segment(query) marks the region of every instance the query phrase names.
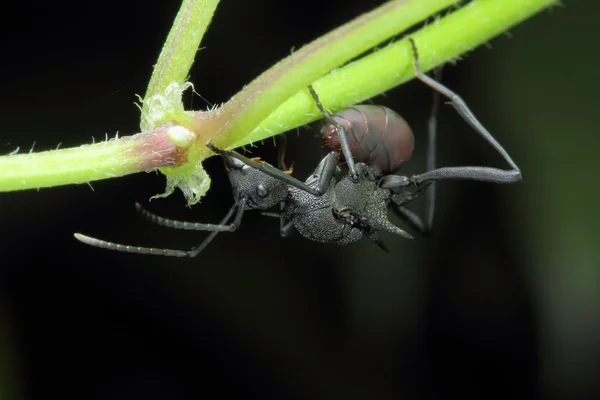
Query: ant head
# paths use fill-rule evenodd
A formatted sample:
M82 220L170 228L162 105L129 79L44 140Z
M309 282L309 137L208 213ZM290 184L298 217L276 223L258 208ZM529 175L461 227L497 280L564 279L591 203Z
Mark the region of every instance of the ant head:
M266 210L275 206L284 201L288 194L288 189L286 183L268 175L259 170L252 167L235 158L224 156L224 161L232 187L234 199L239 202L242 198L246 198L246 209L253 209Z

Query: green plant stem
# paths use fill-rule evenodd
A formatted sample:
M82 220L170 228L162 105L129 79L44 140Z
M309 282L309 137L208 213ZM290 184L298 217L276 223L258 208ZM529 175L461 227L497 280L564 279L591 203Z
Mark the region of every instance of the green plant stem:
M427 71L458 57L462 54L486 42L556 2L556 0L476 0L411 34L418 46L421 69ZM413 57L408 41L403 40L394 43L331 73L312 83L324 105L332 112L353 105L387 91L413 78L414 72L412 63ZM231 144L230 149L243 146L307 124L321 118L313 99L303 87L299 92L285 102L264 120L249 134L238 139Z
M455 4L458 0L393 0L343 25L300 49L278 63L254 80L222 107L223 131L214 140L215 145L223 147L230 146L233 139L247 134L288 98L330 71L384 41L443 9Z
M63 185L67 183L71 184L84 183L97 180L117 177L145 170L151 170L163 165L184 162L187 155L170 142L167 136L169 126L164 126L152 131L136 135L73 148L25 154L18 154L0 157L0 191L6 191Z
M183 0L182 4L155 66L146 92L145 99L164 93L168 85L174 82L182 86L193 63L201 41L211 21L213 15L220 0ZM143 102L142 109L141 127L142 131L153 129L156 125L168 121L155 121L148 117L148 107Z
M170 171L170 179L182 181L178 171L188 176L188 192L193 192L197 202L207 184L203 180L204 172L198 162L210 155L203 143L212 139L220 147L235 147L281 133L319 118L316 108L304 87L332 69L363 52L370 46L398 33L455 1L443 0L395 0L334 31L279 63L245 88L222 108L206 112L183 112L172 105L175 100L180 103L180 96L171 96L171 124L183 125L197 136L196 142L188 149L178 148L168 141L167 125L152 136L147 132L131 137L121 138L111 145L99 144L52 152L0 157L0 191L7 191L93 181L166 166L181 166ZM427 70L448 61L481 44L552 4L556 0L475 0L460 9L444 16L413 34L419 48L422 68ZM322 77L314 85L326 107L333 111L358 102L388 90L412 77L411 54L406 42L402 40ZM179 16L177 27L187 33L171 43L176 48L178 43L187 48L186 57L170 58L173 64L182 63L174 72L156 72L149 93L158 93L171 79L182 80L194 59L191 42L180 38L193 36L196 28L202 36L217 3L213 0L202 3L215 5L199 27L189 28L197 22ZM201 3L185 0L183 6ZM127 142L136 137L137 146ZM190 165L199 169L192 174Z

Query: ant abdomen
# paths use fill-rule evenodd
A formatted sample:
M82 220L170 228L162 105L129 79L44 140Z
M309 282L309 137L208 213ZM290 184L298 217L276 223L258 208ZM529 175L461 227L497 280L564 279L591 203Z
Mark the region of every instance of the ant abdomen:
M340 111L331 117L346 131L350 149L355 161L367 164L382 174L392 173L396 171L406 162L410 159L414 148L414 138L411 128L403 118L392 110L386 107L375 105L357 105ZM327 146L333 150L341 150L337 129L332 123L328 123L321 128L321 133Z

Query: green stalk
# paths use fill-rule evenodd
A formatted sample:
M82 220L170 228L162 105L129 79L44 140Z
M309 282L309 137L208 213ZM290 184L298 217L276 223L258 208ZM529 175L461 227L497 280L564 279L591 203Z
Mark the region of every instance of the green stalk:
M556 4L557 0L477 0L411 34L418 46L421 69L428 71L486 42L549 6ZM318 79L313 85L325 107L333 112L360 102L385 92L413 78L414 74L412 63L413 57L409 44L405 39L392 44ZM299 92L285 102L279 107L246 136L242 136L231 144L230 148L240 147L290 130L321 118L313 99L303 87Z
M324 76L327 72L449 5L454 4L455 0L395 0L339 28L305 47L268 70L221 108L206 112L185 112L181 103L181 93L185 86L183 82L193 61L197 47L217 4L217 0L194 1L185 0L155 70L144 101L142 125L146 127L161 125L154 131L105 143L48 152L0 157L0 191L27 189L93 181L166 166L180 166L169 170L168 193L178 186L187 193L188 202L193 203L204 193L208 184L199 161L210 155L204 144L209 139L219 146L232 148L269 137L315 120L319 115L305 88L312 82L326 107L332 111L354 104L388 90L413 77L412 55L405 40L399 41L346 66ZM441 18L412 34L419 48L422 69L427 70L455 58L490 39L556 2L556 0L476 0ZM187 128L182 138L173 139L171 125L180 125Z
M175 83L181 86L187 78L204 34L208 27L220 0L184 0L178 13L153 71L144 99L148 99L157 95L162 95L170 84ZM142 102L141 130L146 131L170 120L166 114L162 119L151 112L146 102Z
M177 148L168 138L169 127L160 127L155 130L143 134L117 139L111 139L103 142L72 148L36 153L18 154L0 157L0 191L7 191L73 184L84 183L92 181L117 177L145 170L151 170L165 164L185 161L186 155Z
M223 111L221 117L224 121L224 131L214 139L215 145L223 147L230 146L232 141L252 130L273 111L291 96L333 69L432 15L456 3L458 0L393 0L363 15L336 29L307 45L278 63L254 80L222 107Z

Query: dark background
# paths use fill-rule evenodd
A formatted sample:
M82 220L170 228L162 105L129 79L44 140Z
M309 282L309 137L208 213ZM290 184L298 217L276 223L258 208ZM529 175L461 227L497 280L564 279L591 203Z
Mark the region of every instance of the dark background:
M445 69L444 83L460 93L523 169L524 181L509 187L469 182L448 182L440 185L434 238L411 241L384 236L391 251L388 255L366 240L344 247L317 244L298 238L280 239L277 221L249 213L237 234L222 234L194 261L118 253L81 245L71 235L77 231L123 243L187 249L202 240L205 234L175 231L151 225L134 212L133 204L163 191L165 178L151 172L85 185L0 194L0 398L181 399L234 395L240 398L439 398L459 397L572 399L600 396L600 313L598 309L600 280L599 135L597 106L599 54L598 2L581 0L544 12ZM0 29L0 153L49 149L73 146L138 131L139 115L134 94L143 94L153 66L180 2L108 1L98 2L59 2L25 1L3 7ZM290 51L382 2L373 0L222 1L190 75L198 93L213 103L223 102ZM501 164L501 160L446 106L440 114L439 162L443 165ZM219 158L205 162L215 184L202 203L188 210L180 193L147 205L154 213L175 218L216 223L231 205L231 193ZM374 100L403 114L415 130L418 149L406 173L422 171L426 120L432 93L423 84L412 82ZM303 129L300 136L291 133L289 155L298 177L307 176L324 152L314 129ZM273 161L274 148L270 140L254 154ZM207 107L199 97L186 97L191 109Z

